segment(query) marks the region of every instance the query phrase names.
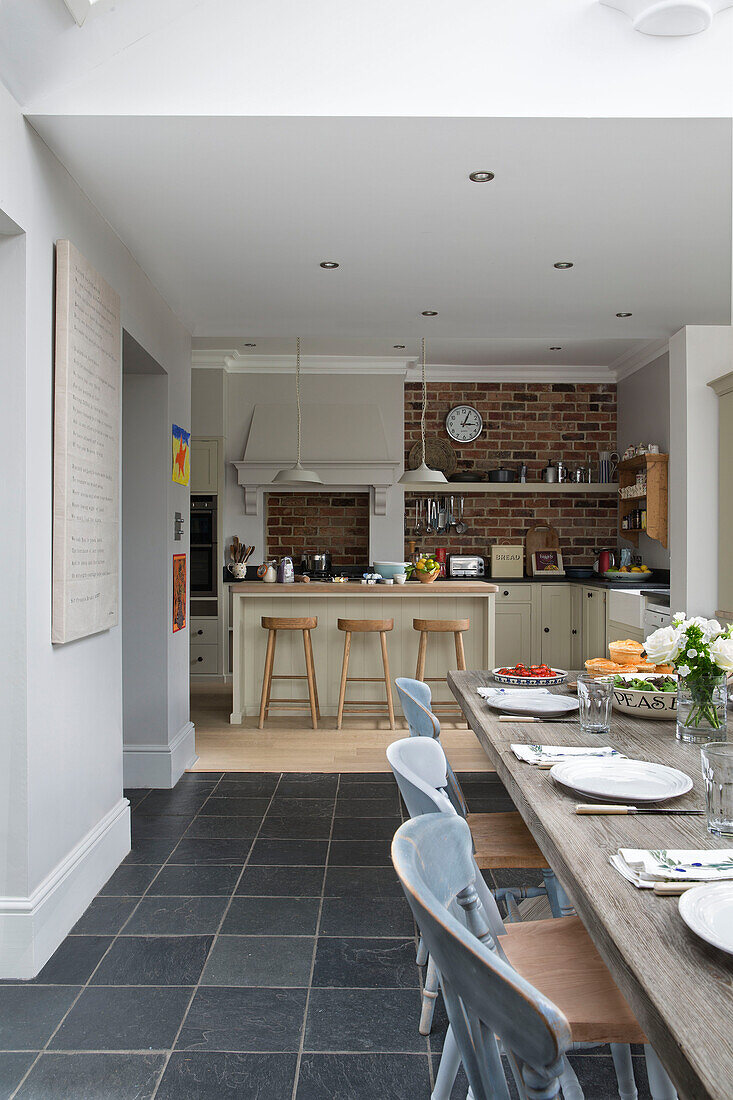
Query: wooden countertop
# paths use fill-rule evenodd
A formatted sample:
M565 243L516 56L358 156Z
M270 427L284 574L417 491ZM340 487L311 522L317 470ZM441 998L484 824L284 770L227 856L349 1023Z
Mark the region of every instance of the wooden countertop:
M357 581L351 581L343 584L324 582L273 584L260 581L243 581L229 585L233 595L247 596L256 595L271 596L306 597L321 596L340 597L347 596L400 598L430 596L452 596L467 595L487 597L499 590L495 584L479 581L437 581L426 584L418 581L389 585L384 584L364 585Z

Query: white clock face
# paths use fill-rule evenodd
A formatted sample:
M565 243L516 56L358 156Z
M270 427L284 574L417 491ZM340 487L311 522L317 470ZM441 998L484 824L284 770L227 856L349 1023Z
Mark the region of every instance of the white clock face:
M466 443L474 441L481 434L483 427L483 420L478 410L471 406L465 405L459 405L450 410L446 418L445 426L450 437L458 442Z

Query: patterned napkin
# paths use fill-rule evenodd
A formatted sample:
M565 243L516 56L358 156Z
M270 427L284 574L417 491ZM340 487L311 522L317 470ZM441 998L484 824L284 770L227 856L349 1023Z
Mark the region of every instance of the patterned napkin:
M619 849L617 854L610 856L610 863L629 881L640 888L653 888L655 882L712 882L733 879L733 848L718 850L649 850Z
M478 694L483 698L491 702L500 700L510 703L518 701L524 702L539 699L545 699L550 693L547 688L496 688L480 687L476 689Z
M534 765L554 764L570 759L593 757L615 757L620 759L624 758L623 754L609 746L587 747L566 747L542 745L512 744L511 748L518 759Z

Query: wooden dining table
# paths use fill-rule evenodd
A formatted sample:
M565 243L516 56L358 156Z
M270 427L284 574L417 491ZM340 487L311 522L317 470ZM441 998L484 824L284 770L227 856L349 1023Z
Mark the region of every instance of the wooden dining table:
M705 807L699 746L676 741L674 722L636 719L614 710L608 736L582 735L578 721L529 723L500 722L476 688L496 685L489 672L449 671L447 681L468 722L550 865L557 875L596 946L684 1100L730 1100L733 1095L733 957L700 940L681 920L677 896L658 896L625 880L608 861L619 848L650 849L733 849L733 844L708 833L705 817L576 815L575 804L594 801L557 785L548 771L518 760L510 748L512 743L576 746L610 745L632 758L670 765L692 777L692 791L665 806L681 808ZM562 695L571 694L567 685L549 689Z

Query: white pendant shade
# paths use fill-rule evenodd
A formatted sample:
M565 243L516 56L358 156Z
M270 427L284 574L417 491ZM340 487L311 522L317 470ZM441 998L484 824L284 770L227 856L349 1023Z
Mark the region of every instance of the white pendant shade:
M408 485L423 485L446 484L447 480L442 472L428 467L425 460L425 419L427 399L426 378L426 347L424 336L422 342L422 393L421 428L422 462L415 470L406 469L399 480L399 484Z
M599 0L604 5L623 12L632 20L634 28L642 33L658 36L683 36L696 34L708 29L712 23L714 15L733 5L733 0Z
M322 479L317 472L303 468L300 463L296 463L292 468L283 469L277 472L272 480L272 484L291 485L305 485L309 484L318 485L323 485Z

